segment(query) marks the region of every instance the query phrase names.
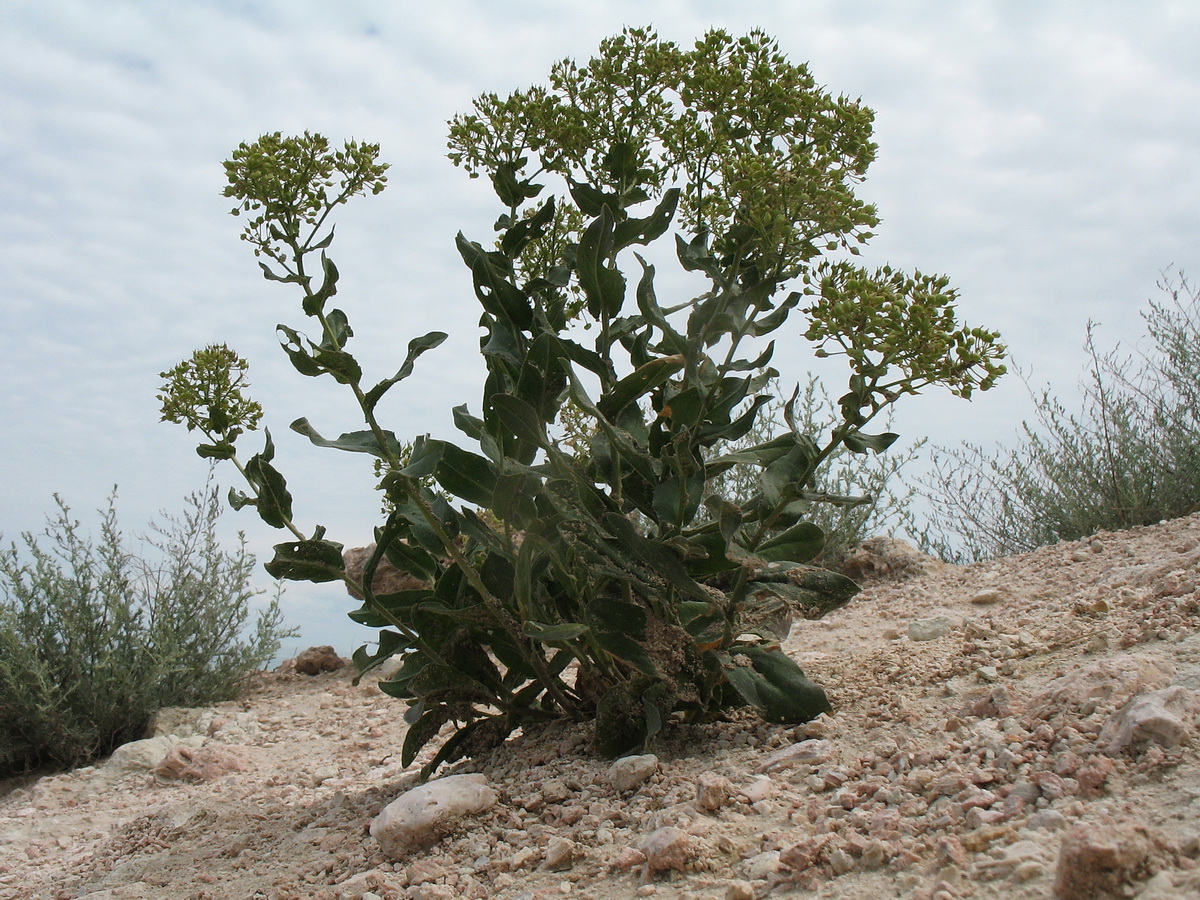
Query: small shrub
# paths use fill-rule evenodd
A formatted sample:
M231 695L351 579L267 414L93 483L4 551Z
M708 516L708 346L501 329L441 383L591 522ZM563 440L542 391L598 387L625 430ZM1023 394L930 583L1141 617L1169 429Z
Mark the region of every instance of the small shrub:
M266 279L296 286L312 336L279 324L282 347L300 375L330 377L347 388L367 429L327 439L305 418L290 427L317 445L381 459L387 515L358 584L346 574L340 544L299 527L269 432L263 450L243 462L235 442L255 423L239 391L235 356L212 384L204 349L164 389L164 418L201 429L206 439L197 452L237 464L252 490L230 499L295 538L277 545L267 571L286 579L347 583L365 602L350 617L380 631L376 649L355 652L362 672L401 652L404 664L380 688L410 703L402 760L407 766L447 722L457 726L425 770L499 746L514 729L563 717L594 723L593 747L607 757L631 752L673 721L707 721L734 706L753 706L768 721L798 724L831 708L827 697L780 648L780 613L814 618L849 601L858 585L812 564L826 537L806 516L825 497L814 490L814 473L842 448L860 454L884 452L898 436L866 431L900 397L937 384L964 398L990 387L1004 370L998 334L958 323L948 279L881 268L872 272L827 254L856 255L878 218L853 192L875 155L869 108L820 89L806 67L789 63L769 36L712 31L686 50L645 29L626 29L583 67L568 59L553 67L548 84L508 96L484 95L450 126L450 159L473 177L486 176L500 202L494 244L456 238L478 300L487 375L477 416L464 405L453 409L454 423L473 449L419 435L408 448L378 420L379 401L447 336L436 331L411 340L398 371L372 384L348 348L354 335L347 312L331 307L340 273L330 257L332 210L355 195L380 192L386 180L376 145L350 142L336 152L322 135L268 135L238 148L226 165L228 186ZM730 453L716 448L748 435L769 395L775 341L794 314L816 357L844 357L850 376L828 433L810 435L785 408L786 433ZM655 267L634 249L654 243L666 238L698 292L664 305L655 292ZM376 596L369 586L382 558L429 581L429 588ZM712 479L737 464L753 466L758 481L741 504L705 492Z
M923 480L923 491L934 511L923 544L948 559L961 562L1019 553L1062 540L1075 540L1102 530L1119 530L1186 515L1200 509L1200 296L1183 275L1164 277L1159 286L1168 299L1150 303L1144 317L1153 346L1134 356L1124 355L1119 346L1105 355L1096 350L1094 325L1089 322L1085 345L1091 360L1082 388L1082 410L1073 412L1046 390L1035 396L1035 421L1022 423L1022 440L1015 448L990 451L975 445L936 449L933 476Z
M282 630L278 596L259 614L252 634L242 638L254 592L247 583L256 561L241 543L233 553L221 550L214 531L221 507L212 489L188 497L186 512L153 525L156 536L145 540L156 560L131 553L118 527L113 496L101 514L100 540L92 542L59 497L58 512L43 532L50 545L26 532L23 551L14 543L0 554L0 777L44 766L69 767L89 762L127 741L141 737L151 712L165 706L202 704L234 697L248 672L268 662L293 632Z

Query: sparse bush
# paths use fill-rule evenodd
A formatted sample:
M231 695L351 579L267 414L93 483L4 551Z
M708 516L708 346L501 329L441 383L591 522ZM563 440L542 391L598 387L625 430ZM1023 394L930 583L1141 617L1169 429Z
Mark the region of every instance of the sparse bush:
M902 531L911 536L919 533L911 508L916 489L896 485L899 472L915 459L927 440L921 439L901 453L890 447L887 454L854 454L843 446L836 449L813 473L813 491L823 502L813 502L805 517L820 528L825 536L824 545L811 564L838 571L843 561L865 538ZM789 411L801 434L824 434L837 422L837 408L820 382L811 375L806 385L789 400L784 400L776 385L772 385L772 398L761 410L753 430L740 440L719 448L720 453L736 452L772 440L788 430L785 412ZM753 498L761 475L752 465L739 464L712 478L707 489L711 494L724 497L739 505Z
M1091 361L1082 387L1082 409L1074 413L1046 390L1035 396L1035 421L1022 423L1022 440L1015 448L992 451L969 444L959 448L937 448L933 475L923 480L923 491L934 511L923 543L947 559L962 562L1019 553L1062 540L1075 540L1102 530L1119 530L1186 515L1200 509L1200 296L1181 272L1175 277L1166 274L1159 285L1167 300L1153 301L1144 315L1152 346L1131 356L1118 347L1104 355L1095 348L1095 325L1088 324L1085 346Z
M202 704L234 697L247 674L270 660L291 632L283 630L277 596L258 616L252 634L243 637L255 591L247 585L256 560L241 543L232 553L220 549L214 529L221 509L214 490L189 496L185 513L152 525L156 536L144 539L145 555L131 553L118 527L114 494L101 514L100 539L93 542L59 497L57 514L44 529L49 545L31 533L23 534L23 550L14 543L0 554L0 777L44 766L69 767L89 762L127 741L141 737L151 712L164 706Z

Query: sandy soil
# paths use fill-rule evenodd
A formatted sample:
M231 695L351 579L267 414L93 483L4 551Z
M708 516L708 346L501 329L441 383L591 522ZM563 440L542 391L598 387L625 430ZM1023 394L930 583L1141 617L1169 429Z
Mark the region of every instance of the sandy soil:
M1200 685L1200 515L964 568L930 564L923 573L880 581L826 620L799 623L785 647L830 694L837 712L798 729L763 724L749 715L715 725L676 730L652 747L658 770L639 787L618 793L608 782L609 763L589 756L586 729L564 725L516 737L493 755L440 773L481 772L500 798L430 850L393 862L366 831L380 809L415 784L415 771L434 748L405 771L399 762L404 707L367 682L352 687L349 674L263 676L243 700L176 717L175 734L196 730L174 757L190 780L147 774L154 762L109 764L42 778L0 796L0 898L303 898L365 900L464 898L643 897L737 900L786 895L832 898L1041 898L1060 896L1200 897L1200 767L1194 747ZM672 826L674 863L651 873L642 852L651 833ZM1168 703L1113 746L1133 700ZM1064 842L1085 845L1084 854L1062 859ZM1108 870L1114 890L1086 880Z

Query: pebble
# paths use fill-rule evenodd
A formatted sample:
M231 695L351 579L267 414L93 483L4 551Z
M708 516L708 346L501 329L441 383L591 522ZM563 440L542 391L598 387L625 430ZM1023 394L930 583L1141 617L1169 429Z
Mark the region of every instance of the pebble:
M674 826L668 826L656 829L642 845L642 851L645 855L647 872L652 875L671 870L683 870L692 856L692 844L690 836L684 831Z
M700 775L697 781L696 800L697 807L703 811L712 813L717 811L728 803L733 790L732 785L728 778L709 772Z
M770 850L755 855L746 860L744 872L747 878L753 881L765 880L776 874L781 870L780 851L776 850Z
M754 779L748 784L738 789L738 793L746 799L751 805L767 799L775 794L775 783L768 777L762 776Z
M607 774L607 781L613 789L619 792L631 791L644 783L658 770L659 761L656 755L652 754L621 757L609 767Z
M1054 893L1056 900L1094 900L1099 897L1118 896L1134 881L1139 870L1146 865L1153 852L1156 840L1146 827L1131 822L1112 825L1083 824L1075 827L1063 838L1055 874Z
M579 856L579 847L574 841L561 837L554 837L548 842L545 853L545 866L550 869L564 869L572 865Z
M986 589L976 593L971 597L969 602L974 605L992 605L998 603L1002 599L1002 595L1000 591L996 589Z
M768 755L766 759L755 768L755 774L761 774L779 768L795 764L805 764L814 765L828 760L835 755L835 748L829 740L808 739L791 745Z
M1027 827L1032 830L1058 831L1067 827L1068 820L1061 812L1051 809L1045 809L1034 813L1027 821Z
M483 774L466 774L443 777L411 789L386 806L370 824L370 833L379 844L385 855L394 860L401 859L411 852L431 845L456 829L463 818L485 811L497 802L498 794L488 784Z
M950 633L953 626L952 620L944 615L933 618L913 621L908 628L909 639L916 642L922 642L936 640Z

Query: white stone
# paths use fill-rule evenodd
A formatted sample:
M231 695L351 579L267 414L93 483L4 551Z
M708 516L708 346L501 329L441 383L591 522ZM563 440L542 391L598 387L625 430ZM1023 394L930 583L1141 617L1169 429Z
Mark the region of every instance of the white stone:
M119 746L101 768L102 775L109 778L118 778L126 775L149 773L159 765L175 746L185 744L190 747L197 747L204 743L203 736L195 735L183 740L172 735L159 735L159 736L131 742Z
M1169 748L1179 746L1189 739L1191 729L1189 723L1200 711L1200 694L1181 686L1174 686L1165 689L1141 694L1134 697L1112 716L1101 731L1099 741L1109 755L1117 755L1129 749L1136 749L1154 743Z
M412 851L429 846L458 828L463 818L483 812L495 804L498 798L497 792L487 785L485 776L480 773L449 776L413 788L386 806L371 823L370 833L379 843L385 854L394 860L401 859Z
M638 787L646 781L657 771L659 764L658 757L650 753L645 755L629 756L616 760L610 767L607 774L608 781L614 790L621 792L627 791Z
M822 740L810 739L796 743L772 753L761 763L756 767L755 772L760 774L776 768L794 764L805 764L814 765L828 760L834 756L835 752L832 742Z
M917 620L909 624L908 633L910 640L918 642L935 640L948 634L953 626L952 620L944 615L929 619Z

